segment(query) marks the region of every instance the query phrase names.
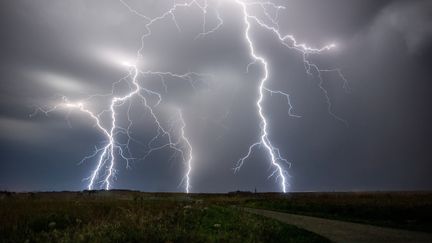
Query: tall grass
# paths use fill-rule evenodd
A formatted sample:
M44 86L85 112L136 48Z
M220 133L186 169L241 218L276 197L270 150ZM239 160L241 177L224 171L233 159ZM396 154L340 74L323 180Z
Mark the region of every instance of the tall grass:
M11 196L0 201L0 242L327 242L324 238L303 230L268 219L245 213L235 208L227 206L222 200L208 200L197 197L192 198L181 196L173 197L165 196L142 196L135 194L130 197L106 196L108 197L86 196L79 194L37 195L30 197Z

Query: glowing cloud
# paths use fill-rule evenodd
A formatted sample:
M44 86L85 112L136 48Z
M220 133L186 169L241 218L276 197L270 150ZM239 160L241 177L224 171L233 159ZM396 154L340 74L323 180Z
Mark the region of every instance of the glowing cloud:
M194 161L192 144L187 135L184 114L178 108L177 125L176 129L164 127L157 112L157 108L164 99L163 92L146 88L140 80L149 77L159 77L166 93L168 88L164 78L174 78L181 81L186 81L194 88L195 79L199 79L211 75L193 72L188 72L181 74L164 71L147 70L141 65L144 56L143 49L146 38L151 35L154 24L162 20L169 20L179 31L183 30L176 17L177 11L193 7L199 9L203 16L202 32L197 35L194 39L203 39L209 35L215 34L225 24L218 7L222 4L230 4L241 17L243 32L239 34L243 39L248 50L251 61L247 67L258 64L262 71L262 75L256 88L258 95L254 103L260 123L258 140L250 146L245 156L239 159L234 169L238 171L252 154L253 150L262 147L267 156L273 169L270 176L275 176L279 183L281 191L285 192L289 191L289 175L287 171L291 164L281 154L280 149L273 145L269 132L269 122L263 106L267 95L279 95L287 100L288 114L294 118L300 118L293 111L289 94L283 91L270 89L267 85L269 78L269 63L263 55L257 50L255 41L251 36L252 27L254 26L267 30L282 46L299 52L303 57L303 63L308 74L317 76L320 81L319 86L325 97L328 107L328 113L341 122L347 122L333 113L330 99L323 85L322 72L335 72L346 84L346 80L339 69L322 69L307 58L309 54L319 54L325 51L329 51L337 46L333 43L319 48L315 48L303 43L298 43L293 35L282 34L279 30L278 14L286 8L269 1L226 0L216 2L216 25L208 27L206 21L210 6L207 0L201 1L196 0L174 1L167 11L155 17L148 17L135 9L124 0L119 1L133 14L141 18L144 22L144 32L141 38L141 46L137 51L134 58L112 49L99 48L96 52L100 60L129 70L127 75L113 84L112 94L94 95L76 102L71 102L65 97L61 103L48 109L39 109L45 113L53 112L58 109L77 109L94 121L97 128L107 138L104 146L95 149L94 153L82 160L96 159L96 164L88 179L88 190L100 187L107 189L112 188L113 179L116 173L117 159L125 160L128 166L129 161L137 159L130 154L129 144L135 141L130 132L133 122L130 117L132 99L139 99L142 105L146 109L156 128L156 135L148 141L147 145L140 143L147 152L141 159L147 158L152 152L163 149L168 149L178 154L185 165L185 170L183 180L186 193L192 192L192 176ZM97 113L90 110L87 106L95 98L100 96L109 97L109 107L101 112ZM118 121L119 107L129 107L126 119L130 124L126 127L120 126ZM118 83L126 83L130 89L123 95L115 94L115 88ZM116 139L119 134L128 136L128 143L121 143ZM102 114L109 114L109 123L102 121ZM251 8L261 11L262 15L255 15ZM157 140L166 141L155 145Z

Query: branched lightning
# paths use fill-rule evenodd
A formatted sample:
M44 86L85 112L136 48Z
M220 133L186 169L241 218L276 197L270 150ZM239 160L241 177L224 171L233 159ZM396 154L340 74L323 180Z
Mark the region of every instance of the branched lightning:
M331 70L321 70L318 66L307 59L308 54L320 53L335 48L334 44L328 45L321 48L313 48L298 42L293 35L282 35L279 30L278 22L279 10L286 8L267 1L252 1L236 0L235 2L241 7L243 19L245 26L244 37L249 48L252 61L247 67L247 72L250 66L257 63L261 64L264 70L264 74L260 81L258 89L259 94L256 105L261 122L261 132L260 141L254 143L250 146L246 155L238 160L235 169L236 172L242 167L246 159L250 157L254 148L259 146L263 146L269 155L271 163L274 169L270 176L277 175L276 179L280 179L280 184L282 192L287 192L288 181L287 180L288 173L284 168L283 163L290 164L280 153L279 149L273 145L269 137L268 129L269 125L265 114L262 105L265 96L264 92L281 95L287 99L289 109L287 115L298 118L299 116L292 113L292 107L289 95L283 91L273 90L267 87L267 83L269 75L268 63L264 56L258 55L255 48L255 44L250 35L251 28L253 23L273 33L280 43L285 47L299 51L302 54L305 67L308 74L312 74L310 70L312 69L317 72L319 80L319 88L323 91L328 107L328 112L336 119L345 123L347 122L334 114L332 110L332 105L327 91L323 86L323 79L320 73L325 71L330 72L337 72L344 81L344 87L346 87L346 80L341 73L339 69ZM248 6L257 6L262 9L264 14L273 26L265 23L265 21L252 14L248 10ZM273 17L267 10L268 7L273 8L276 14Z
M59 109L76 109L89 117L95 122L95 126L102 132L108 141L105 146L98 148L90 155L83 158L80 163L98 156L96 167L88 178L89 183L87 187L90 190L94 189L97 184L101 184L106 190L110 189L113 176L115 175L116 155L118 155L127 162L128 167L129 161L135 159L127 156L125 151L128 151L130 142L135 140L130 133L132 122L129 116L130 110L130 105L128 112L128 118L129 124L127 128L120 127L117 123L117 115L116 108L122 105L127 101L136 96L140 98L145 108L149 111L150 115L157 127L157 133L150 141L147 145L147 151L144 157L149 156L152 152L169 147L176 152L181 154L181 157L186 165L185 182L185 189L188 193L190 189L190 179L192 156L192 147L188 139L185 134L185 123L181 111L178 111L178 120L181 125L177 140L174 141L172 132L163 127L153 108L161 103L162 95L155 91L145 88L138 83L138 75L152 75L160 77L162 83L165 77L172 77L182 79L190 83L194 81L194 76L201 76L201 74L191 72L184 74L178 74L167 72L139 71L136 66L129 66L131 71L127 77L131 75L133 88L130 92L123 96L116 96L111 99L109 109L96 114L85 107L85 103L97 96L109 96L107 95L95 95L88 98L83 102L73 103L69 101L66 97L63 97L62 102L48 109L38 108L38 110L48 114ZM110 129L102 126L101 115L108 111L111 117ZM121 144L114 138L121 133L127 135L129 141L125 144ZM142 92L146 94L156 96L156 102L153 106L149 104L148 98ZM156 140L166 138L167 142L154 148L153 144ZM99 175L105 166L105 174ZM102 180L98 180L102 176ZM115 84L113 87L113 94Z
M83 113L91 117L107 139L107 143L101 148L96 147L94 152L90 155L83 158L81 162L97 157L97 161L96 166L89 177L87 178L89 182L87 187L90 191L98 185L102 186L107 190L111 188L112 181L116 173L116 157L119 157L126 161L126 166L129 167L129 161L137 159L145 159L153 152L167 148L174 150L173 158L178 154L186 166L185 174L182 180L186 192L189 193L191 188L190 177L192 170L192 146L186 135L185 129L186 125L182 112L178 109L178 114L177 123L179 124L178 133L164 127L155 109L162 102L162 93L146 88L139 83L138 76L152 76L159 77L165 93L169 92L166 82L166 78L172 78L185 81L189 83L193 89L197 89L196 82L202 81L207 78L211 78L211 75L194 72L189 72L182 74L164 71L140 70L136 64L132 65L126 61L121 64L129 68L129 72L127 76L112 84L112 92L109 94L99 94L91 96L81 102L75 103L70 102L64 97L61 103L47 109L40 107L37 110L47 114L61 108L72 109L77 109ZM145 144L133 138L130 131L133 123L130 117L131 101L135 98L139 98L142 104L148 111L156 127L156 135ZM200 8L203 12L207 12L207 3L201 5L195 1L188 3L175 3L170 9L159 16L152 18L146 16L133 9L125 1L119 0L131 12L142 18L146 21L145 27L145 32L141 38L141 46L137 53L137 58L136 63L141 59L145 38L151 35L151 27L155 23L169 17L173 22L178 30L181 31L180 25L177 23L175 12L178 8L184 7L188 7L194 4ZM95 97L112 97L108 109L96 114L85 107L85 103L89 102ZM129 102L127 117L129 124L127 127L120 127L117 121L118 112L117 108L122 106L127 102ZM131 158L130 153L129 146L132 141L144 146L145 154L140 158ZM132 82L128 84L131 90L123 96L113 96L117 85L130 77ZM106 113L110 114L111 125L107 126L102 125L101 116ZM128 139L127 143L123 144L119 143L115 137L120 134L126 135ZM150 103L151 97L155 98L157 102Z
M47 114L59 109L77 110L90 118L98 129L104 136L106 140L103 147L96 147L93 153L83 158L82 162L96 158L96 165L89 175L87 189L101 188L110 189L116 174L116 159L120 158L125 161L128 168L131 160L145 159L156 151L168 148L173 151L173 156L179 155L186 167L182 181L188 194L191 190L191 175L193 168L193 152L192 145L186 134L186 123L182 111L178 109L176 121L171 127L164 127L156 108L163 102L163 97L168 91L167 78L186 81L193 89L197 89L196 82L203 80L213 75L190 72L180 74L164 71L142 70L138 64L142 57L146 38L152 35L152 28L155 23L167 19L171 21L179 32L183 31L177 20L176 13L181 8L197 7L202 14L202 31L194 37L201 40L207 36L215 33L224 26L224 20L219 11L223 0L210 0L217 1L214 9L210 9L209 0L187 0L179 1L175 0L169 9L156 17L149 17L135 9L124 0L119 0L122 5L133 14L141 18L144 23L144 32L141 36L141 45L136 54L135 64L124 62L123 65L128 68L128 75L113 83L111 93L94 95L75 103L64 97L61 102L47 109L43 108L37 109ZM239 11L244 29L242 37L245 41L251 61L247 66L247 72L252 65L259 64L263 70L263 74L259 81L257 98L255 104L260 122L260 135L258 141L249 146L246 155L238 160L234 170L238 171L247 159L251 157L255 148L262 147L268 156L273 170L269 177L274 176L280 181L281 190L287 193L289 184L288 179L289 175L286 168L290 168L290 163L281 155L280 150L271 142L268 118L263 107L264 100L267 95L278 95L286 99L288 108L288 116L295 118L301 118L293 112L290 96L286 91L276 90L269 87L269 61L257 51L256 44L251 35L253 26L260 27L273 35L283 47L296 51L301 54L303 63L307 74L318 77L318 87L323 93L329 114L337 120L346 124L348 123L333 112L331 100L323 84L324 80L322 73L327 72L336 73L343 81L344 89L349 91L347 80L339 69L322 69L316 64L309 60L308 56L330 50L336 46L332 44L318 48L314 48L298 42L293 35L284 35L279 30L279 13L286 8L267 0L224 0L223 2L235 5ZM133 122L130 115L133 100L140 100L142 106L146 109L156 128L156 134L146 143L137 140L132 133ZM95 97L109 97L110 101L108 108L98 113L94 112L87 106ZM164 92L147 88L140 83L140 77L159 77ZM121 128L117 119L119 115L118 108L128 104L127 117L128 125ZM131 143L136 143L143 147L144 155L138 158L133 157L129 147ZM130 88L126 94L115 96L116 86L123 82L127 83ZM209 11L213 11L217 22L215 26L208 26L207 21ZM251 8L260 8L264 17L255 16ZM127 136L127 143L120 143L116 136L123 135ZM102 117L105 113L109 114L109 123L104 122Z

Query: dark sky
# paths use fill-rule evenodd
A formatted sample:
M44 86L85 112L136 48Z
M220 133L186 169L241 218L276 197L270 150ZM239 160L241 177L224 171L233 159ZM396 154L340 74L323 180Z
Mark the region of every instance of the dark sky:
M286 101L278 95L265 95L264 110L269 122L270 140L293 165L288 170L291 191L384 190L432 190L431 128L432 80L432 1L318 0L274 1L287 7L279 15L280 33L295 35L298 41L317 47L336 42L337 48L319 55L309 57L323 68L340 68L349 82L351 91L346 93L341 79L336 74L324 73L323 85L328 91L334 113L350 122L348 127L328 114L326 100L316 76L307 75L299 52L284 48L269 31L253 24L251 31L257 50L269 63L269 87L290 93L294 113L302 118L288 117ZM58 110L47 115L40 114L30 117L36 106L50 107L60 101L58 96L66 96L75 102L93 94L110 93L112 84L127 74L128 70L118 62L132 60L141 45L140 37L145 31L145 21L132 13L118 1L50 0L2 0L0 4L0 152L0 190L82 190L89 183L85 181L96 164L95 159L78 164L81 159L106 142L91 120L81 113ZM261 65L253 65L246 74L246 67L251 60L244 36L244 25L241 10L233 1L223 0L218 8L225 25L205 38L194 39L202 29L203 16L195 6L175 12L181 31L177 30L170 17L152 25L152 35L145 39L142 52L144 69L184 73L190 71L212 74L212 78L200 81L195 89L177 79L167 79L168 90L157 112L162 118L170 117L174 106L183 109L186 125L185 131L193 146L194 160L191 181L193 192L222 192L237 190L280 191L278 178L269 177L273 170L264 149L257 149L237 174L233 171L236 161L246 153L250 144L260 139L259 120L255 105L258 93L259 78L264 74ZM118 158L116 166L117 174L112 187L156 191L184 191L180 184L186 167L179 159L171 159L172 151L166 149L154 153L145 160L135 160L126 168L126 163ZM136 100L130 113L134 120L133 135L145 145L156 130L145 112ZM140 13L154 17L166 11L172 1L125 1ZM211 28L218 23L215 13L216 1L211 1L206 24ZM162 91L154 77L142 78L143 85ZM107 108L107 100L98 99L92 107L96 112ZM135 157L142 155L144 148L135 143L131 149ZM119 108L119 120L126 121L125 113ZM109 124L109 117L103 117L105 124ZM170 119L163 119L165 127Z

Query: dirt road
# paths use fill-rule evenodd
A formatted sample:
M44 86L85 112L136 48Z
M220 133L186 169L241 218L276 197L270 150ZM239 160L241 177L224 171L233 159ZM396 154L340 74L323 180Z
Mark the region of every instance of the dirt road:
M257 214L278 220L321 235L329 239L334 242L365 243L383 242L400 243L414 242L419 243L425 242L432 243L432 234L402 230L381 227L342 221L319 218L278 212L258 209L244 208L245 211Z

